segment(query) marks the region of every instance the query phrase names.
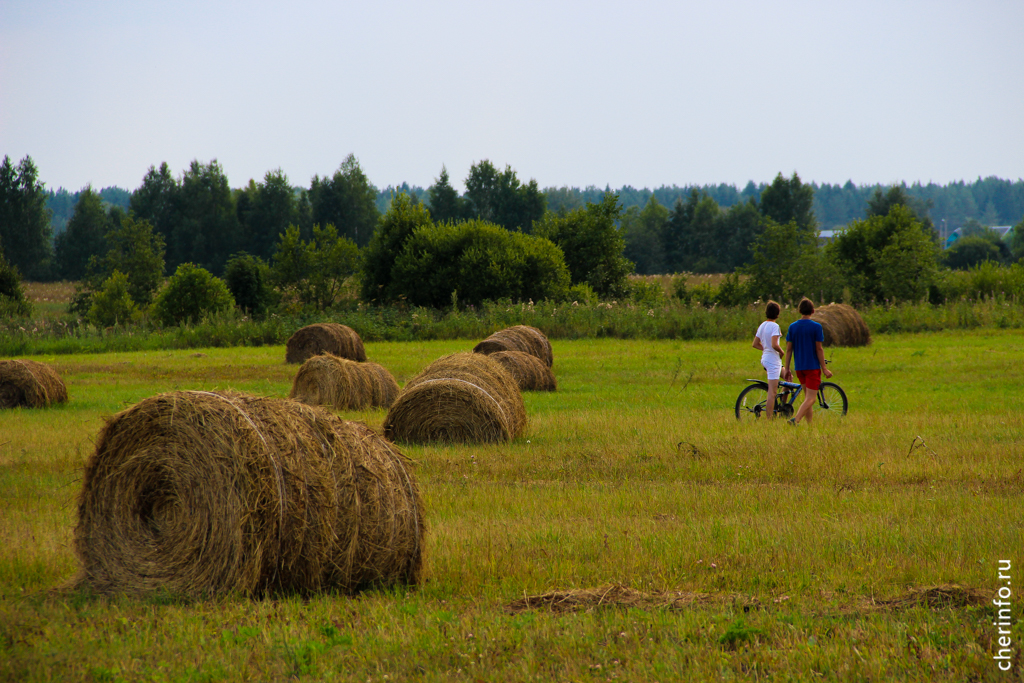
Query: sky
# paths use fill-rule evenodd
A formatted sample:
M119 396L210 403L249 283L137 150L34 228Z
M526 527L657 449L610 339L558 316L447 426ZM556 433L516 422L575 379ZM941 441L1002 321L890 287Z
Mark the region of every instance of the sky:
M408 2L165 0L1 0L0 5L0 153L17 161L30 154L47 189L115 186L134 191L150 167L166 162L179 177L193 160L218 162L234 188L280 168L294 185L308 187L314 175L331 176L350 152L376 187L402 184L430 186L445 168L459 191L472 164L486 159L544 187L601 187L768 183L779 173L819 184L946 183L992 176L1014 180L1024 178L1024 1L893 0L853 2L777 0L580 2L563 0Z

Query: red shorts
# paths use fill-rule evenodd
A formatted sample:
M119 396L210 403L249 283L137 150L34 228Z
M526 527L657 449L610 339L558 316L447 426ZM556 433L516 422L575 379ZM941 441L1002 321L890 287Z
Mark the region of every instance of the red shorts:
M804 385L805 389L817 391L820 387L821 381L821 373L820 369L815 369L813 370L797 370L796 374L800 384Z

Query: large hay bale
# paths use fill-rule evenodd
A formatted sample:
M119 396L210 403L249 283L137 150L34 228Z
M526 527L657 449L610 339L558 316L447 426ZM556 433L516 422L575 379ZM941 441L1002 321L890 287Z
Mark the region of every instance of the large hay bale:
M526 426L526 413L521 393L516 382L500 363L486 355L471 353L455 353L433 362L409 382L390 409L383 424L384 435L391 440L419 443L439 442L452 443L497 442L511 440L522 434Z
M373 407L389 407L399 394L400 388L392 374L379 364L367 361L362 363L338 357L332 354L322 354L311 358L304 362L295 377L289 397L310 405L329 406L341 410L361 410Z
M350 327L336 323L317 323L300 328L286 341L286 363L301 363L316 355L327 353L340 357L361 362L367 359L361 337Z
M47 407L55 403L65 403L68 399L67 387L54 368L46 364L29 360L0 360L0 409L14 408L19 406L36 408Z
M811 318L823 326L824 339L823 346L864 346L870 343L870 331L862 318L854 308L848 305L839 303L833 303L816 309Z
M523 325L519 325L497 331L476 345L473 350L475 353L490 354L502 351L518 351L530 354L540 359L550 368L553 364L553 356L551 344L545 335L537 328Z
M514 377L521 391L555 391L557 387L556 379L552 369L536 356L518 351L500 351L487 355L498 362Z
M422 569L424 540L423 505L407 459L390 443L360 423L345 421L325 410L288 400L229 393L182 391L153 396L112 417L99 434L95 451L86 464L73 546L83 568L77 582L101 593L140 594L158 590L181 595L260 594L285 591L308 592L327 589L353 591L369 586L419 582Z

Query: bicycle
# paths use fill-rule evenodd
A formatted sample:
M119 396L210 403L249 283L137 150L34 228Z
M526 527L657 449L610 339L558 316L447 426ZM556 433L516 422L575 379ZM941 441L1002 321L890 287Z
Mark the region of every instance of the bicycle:
M740 392L735 405L735 413L737 420L752 419L757 420L767 412L767 403L768 385L766 380L748 378L749 385ZM821 382L817 397L818 414L834 418L846 416L848 408L848 399L842 388L833 382ZM803 387L799 383L780 381L775 399L774 414L785 419L792 418L796 411L795 400L802 393Z

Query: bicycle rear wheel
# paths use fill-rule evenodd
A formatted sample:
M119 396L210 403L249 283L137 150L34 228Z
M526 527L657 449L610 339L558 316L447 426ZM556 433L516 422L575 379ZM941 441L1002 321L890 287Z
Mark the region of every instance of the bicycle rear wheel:
M737 419L743 421L748 421L760 419L765 414L767 407L767 386L760 384L751 384L742 390L737 399L735 407L735 414Z
M822 382L818 391L817 400L816 413L828 416L832 418L841 417L847 414L848 406L848 402L846 394L837 384L829 382Z

